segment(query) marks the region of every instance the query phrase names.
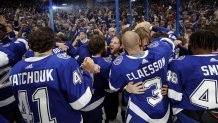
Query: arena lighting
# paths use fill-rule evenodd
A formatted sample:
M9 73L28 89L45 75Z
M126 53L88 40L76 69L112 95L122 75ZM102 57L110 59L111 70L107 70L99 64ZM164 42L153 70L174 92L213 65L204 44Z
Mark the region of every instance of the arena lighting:
M56 6L52 6L53 11L54 10L58 8Z
M132 0L130 1L135 2L137 0Z
M65 3L63 3L62 6L67 6L67 4Z

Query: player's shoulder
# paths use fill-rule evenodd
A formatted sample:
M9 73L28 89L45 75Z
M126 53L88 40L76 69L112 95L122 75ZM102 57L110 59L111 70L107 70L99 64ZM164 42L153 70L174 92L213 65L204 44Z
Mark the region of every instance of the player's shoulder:
M125 60L125 55L121 55L119 56L113 61L113 65L116 66L120 66L122 63L123 65L123 63Z
M10 72L12 74L17 73L22 69L24 69L22 68L26 66L26 64L25 60L22 60L20 61L13 66Z
M160 40L158 39L154 40L146 47L149 48L154 48L159 46L160 44Z
M184 62L189 59L190 59L189 56L188 56L182 55L184 56L181 56L177 58L172 60L172 62Z
M62 60L67 60L65 61L70 60L71 57L65 53L59 53L57 54L53 54L53 58L55 59Z
M55 62L56 61L57 63L61 63L59 62L63 63L67 63L72 62L73 64L76 63L76 60L71 57L64 52L64 53L53 54L51 58L52 60L53 58Z
M192 63L190 63L194 60L189 56L184 56L186 55L182 56L181 56L176 59L174 59L170 62L169 66L171 67L169 68L178 69L182 69L180 70L184 69L188 69L193 67L191 67L192 65Z

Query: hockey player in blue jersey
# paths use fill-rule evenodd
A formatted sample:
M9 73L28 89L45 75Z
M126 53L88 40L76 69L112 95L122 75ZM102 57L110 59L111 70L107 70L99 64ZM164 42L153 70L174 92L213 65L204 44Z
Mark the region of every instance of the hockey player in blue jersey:
M105 96L105 89L108 88L108 78L111 65L111 61L110 57L106 58L108 57L102 58L106 55L106 51L105 47L106 45L105 38L103 35L97 34L92 34L90 37L90 39L88 47L89 51L92 56L93 61L100 66L100 73L94 74L93 77L94 80L93 83L92 98L90 102L86 107L82 109L82 115L84 119L84 123L102 123L103 119L103 107Z
M159 41L160 42L155 42L149 45L149 49L145 51L141 51L139 46L140 40L138 35L133 32L129 31L124 34L123 41L124 48L128 53L119 57L113 62L111 70L110 81L110 88L113 90L117 90L123 87L129 83L126 83L132 81L135 83L141 82L146 90L143 94L130 94L130 97L128 105L127 117L126 122L129 123L144 123L148 122L155 123L165 123L170 121L170 108L168 100L166 96L162 96L161 91L162 85L167 83L166 82L167 66L171 53L175 47L173 43L170 39L164 38ZM155 48L159 48L166 49L162 52L156 52Z
M13 42L11 41L4 45L5 46L0 46L0 60L1 58L0 67L0 114L5 117L8 121L12 122L17 121L18 123L20 119L23 119L18 115L20 114L14 97L12 92L11 83L10 83L8 78L9 76L9 72L14 65L15 64L19 61L20 61L23 55L27 50L28 48L27 41L23 39L17 39L17 41Z
M171 100L173 108L173 112L177 117L179 123L218 123L218 113L217 115L218 107L218 96L217 98L218 90L218 81L217 83L218 77L218 57L216 54L212 54L213 50L217 49L218 45L218 40L214 33L207 31L200 31L193 33L190 37L189 50L192 55L184 56L172 61L172 62L169 66L168 79L169 83L169 87L168 96Z
M72 123L70 122L78 123L82 122L81 114L79 110L86 106L89 102L91 98L92 83L90 75L87 71L93 71L94 66L94 62L90 58L86 58L83 63L82 67L84 71L81 70L76 61L65 54L56 54L52 55L52 48L54 44L54 35L51 29L43 29L30 33L28 42L30 47L34 52L35 57L31 57L21 61L12 68L9 79L12 84L15 97L19 102L19 108L25 122L30 123L38 122L45 123Z

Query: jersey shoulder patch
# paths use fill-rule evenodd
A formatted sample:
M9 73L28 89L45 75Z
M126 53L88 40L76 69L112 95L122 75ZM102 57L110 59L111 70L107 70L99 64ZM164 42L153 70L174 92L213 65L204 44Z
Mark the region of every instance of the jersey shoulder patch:
M118 65L122 62L123 58L123 56L118 56L113 62L114 65Z
M104 61L110 63L111 63L112 59L111 57L103 57Z
M151 43L146 47L150 48L154 48L158 46L159 44L159 42L157 41L155 41Z
M58 56L56 57L63 59L70 59L71 57L65 53L60 53L56 55Z

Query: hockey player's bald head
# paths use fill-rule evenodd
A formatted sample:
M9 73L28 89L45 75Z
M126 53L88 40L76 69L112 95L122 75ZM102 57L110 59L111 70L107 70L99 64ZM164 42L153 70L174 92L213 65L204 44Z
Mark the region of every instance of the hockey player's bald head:
M139 44L140 38L137 33L130 31L126 31L128 32L124 33L122 40L122 42L124 46L125 49L132 49L139 46Z

